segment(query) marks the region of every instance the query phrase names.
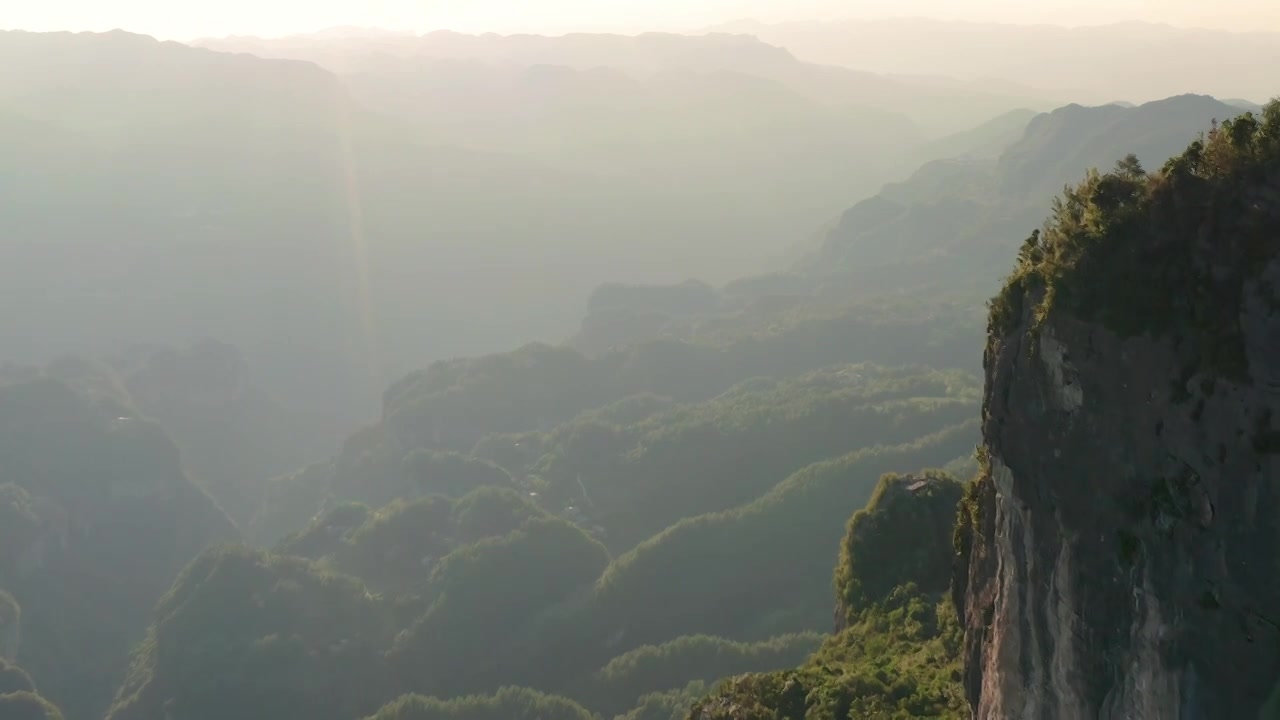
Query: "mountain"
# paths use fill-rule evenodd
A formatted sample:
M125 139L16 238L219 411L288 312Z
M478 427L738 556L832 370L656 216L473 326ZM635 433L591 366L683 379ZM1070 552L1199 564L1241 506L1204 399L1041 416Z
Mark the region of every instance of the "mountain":
M1149 176L1130 164L1103 175L1091 175L1064 198L1044 230L1024 243L1015 271L991 305L983 418L983 469L959 532L955 595L965 629L965 689L976 718L1031 716L1270 717L1277 711L1280 646L1277 642L1276 527L1277 377L1274 353L1280 332L1273 287L1280 275L1276 238L1280 222L1280 103L1271 103L1261 116L1232 120Z
M525 64L492 65L479 60L393 55L366 71L336 74L305 61L216 52L119 33L0 33L0 124L16 138L14 159L0 168L0 201L11 207L0 279L0 338L8 360L38 365L65 353L103 357L132 345L185 346L211 336L236 347L283 408L329 423L315 431L334 444L350 427L376 415L376 395L390 380L436 359L493 352L537 339L555 340L573 333L582 303L602 280L636 284L700 277L719 283L766 268L812 224L909 169L908 151L927 136L910 118L968 126L1022 104L1006 97L939 94L895 81L801 63L778 49L742 38L602 37L582 39L388 38L377 43L457 49L463 57L491 44ZM637 77L593 63L631 54L661 68ZM306 40L326 48L376 41L326 36ZM549 64L581 56L588 69Z
M739 720L743 718L775 718L779 720L839 720L843 718L925 717L956 720L969 716L959 684L959 624L946 596L953 551L950 535L964 485L944 473L928 472L910 475L889 474L882 478L869 504L850 519L836 567L837 633L797 669L735 677L721 684L706 697L692 703L689 720Z
M621 417L637 404L657 399L650 395L629 398L587 414L546 433L528 432L510 436L489 436L473 452L503 464L518 478L536 478L540 501L552 509L568 508L596 530L608 547L622 553L687 517L727 510L758 498L785 476L810 464L816 458L838 457L867 446L907 443L936 429L965 422L973 416L977 389L966 372L936 373L920 367L890 369L865 364L835 367L779 381L756 377L708 401L656 408L631 423Z
M1006 718L1011 717L1270 717L1277 711L1277 626L1267 610L1277 603L1274 476L1274 364L1268 361L1278 336L1276 230L1280 223L1280 104L1277 100L1257 116L1229 120L1153 173L1144 173L1131 155L1109 174L1092 173L1064 194L1043 231L1026 240L1007 283L990 303L983 432L976 479L965 486L939 472L884 477L867 507L850 520L835 574L837 634L796 670L736 676L691 705L690 720L833 720L850 717ZM1240 674L1219 659L1242 661L1259 672Z
M1027 109L1017 109L1005 113L972 128L930 141L915 151L924 164L935 158L949 159L965 157L983 157L998 156L1026 134L1028 124L1040 113Z
M155 423L142 419L107 388L74 387L48 376L0 383L0 540L0 584L21 608L21 636L15 659L33 676L42 693L73 718L100 717L125 671L129 649L143 638L151 607L173 581L182 567L208 544L237 539L235 527L213 500L184 476L177 448Z
M141 413L159 423L174 440L181 453L184 469L194 482L206 489L239 525L247 523L258 506L266 480L296 469L332 448L332 425L288 408L264 388L239 348L207 338L188 347L170 348L135 347L108 361L122 388Z
M1114 104L1091 107L1071 105L1032 118L1019 139L997 156L957 158L926 163L907 181L887 185L878 195L850 208L807 263L817 273L852 273L863 291L908 283L917 287L933 285L942 277L965 283L985 295L1003 271L998 259L1013 251L1029 229L1039 224L1046 202L1089 168L1106 168L1131 151L1146 165L1158 168L1193 136L1216 122L1240 115L1242 110L1205 96L1185 95L1129 108Z
M366 720L543 720L549 718L560 720L594 720L596 716L580 705L568 699L522 688L506 688L492 695L476 696L450 701L416 695L404 696L385 706Z
M269 479L295 469L326 453L333 443L331 425L283 407L262 385L238 348L209 338L186 347L133 346L118 354L101 357L63 355L44 366L0 365L0 385L47 378L93 396L110 398L133 416L157 423L178 448L185 474L219 504L239 526L248 522L262 500Z
M1069 27L961 22L914 18L902 19L791 22L776 24L742 22L711 29L751 35L766 43L783 47L807 61L887 74L945 75L973 82L978 87L1000 87L1008 83L1034 88L1064 100L1093 104L1122 99L1140 103L1189 92L1262 101L1278 93L1274 77L1265 70L1280 61L1280 34L1269 32L1227 32L1134 22L1095 26Z
M571 34L557 37L533 35L472 35L443 31L417 37L375 38L365 42L308 35L271 39L249 38L201 39L196 45L224 51L312 61L353 80L370 75L429 71L431 82L417 85L462 87L464 79L469 90L480 69L554 67L599 73L605 69L641 81L673 72L707 75L743 75L776 83L814 102L870 108L903 115L932 134L943 134L977 124L1007 110L1023 106L1048 107L1046 96L970 87L931 77L897 77L803 62L788 51L744 34L714 33L699 35L648 33L632 36L605 34ZM450 83L440 70L453 72Z
M388 686L385 665L379 651L391 630L384 599L369 594L357 580L327 574L303 559L275 557L245 548L223 548L202 553L186 569L155 607L155 622L135 651L135 658L108 714L109 720L128 720L162 717L168 712L195 719L231 717L258 718L287 716L329 719L360 717L373 712L392 690Z
M720 345L661 339L638 343L596 356L586 356L570 348L534 344L508 353L437 363L409 375L387 389L382 420L351 435L335 458L273 482L261 509L249 527L252 536L272 541L306 523L329 498L377 504L418 487L406 473L405 459L416 450L448 450L470 454L488 436L551 431L590 410L645 394L681 399L687 403L709 400L752 378L794 376L855 361L876 362L893 357L912 357L934 367L956 367L979 343L956 327L962 327L949 312L902 318L877 311L805 319L769 335L740 337ZM834 373L817 376L816 386L839 387L840 379ZM941 398L952 392L934 383L924 395ZM519 460L530 465L541 459L536 455ZM785 404L787 397L778 393L771 402ZM955 409L931 408L942 416ZM523 464L507 470L533 470ZM543 440L528 437L532 448Z
M244 347L284 393L296 400L318 384L333 388L331 403L356 402L341 391L358 383L353 332L356 316L336 287L355 286L343 238L349 234L338 129L344 106L338 86L328 74L308 65L217 54L120 32L81 34L0 33L0 103L48 134L46 142L25 146L17 164L4 164L2 192L14 211L4 245L13 262L5 263L3 327L8 358L36 363L67 352L101 353L129 343L185 342L216 335ZM284 326L299 346L319 349L305 370L298 370L297 354L276 343ZM58 293L50 292L53 277L60 278Z
M1043 716L1262 717L1276 708L1280 647L1274 640L1276 511L1269 458L1275 452L1276 228L1280 226L1280 102L1249 116L1239 103L1186 94L1146 104L1070 105L1039 115L1005 82L1005 95L948 77L875 74L811 64L748 36L419 36L338 28L302 38L226 40L276 58L107 34L0 33L0 126L19 142L0 172L0 201L13 201L0 276L0 343L17 362L0 362L0 715L122 720L172 718L763 720ZM863 192L881 188L828 226L809 256L787 269L767 259Z

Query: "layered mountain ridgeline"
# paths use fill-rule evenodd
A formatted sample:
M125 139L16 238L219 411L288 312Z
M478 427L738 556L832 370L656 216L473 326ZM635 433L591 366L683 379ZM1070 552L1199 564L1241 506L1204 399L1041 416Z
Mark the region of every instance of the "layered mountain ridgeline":
M650 86L659 89L676 81L687 82L693 74L718 77L723 85L750 78L767 82L823 105L853 109L872 108L902 115L931 135L938 136L972 127L1004 111L1022 107L1049 108L1043 94L945 84L935 78L888 76L802 62L781 46L772 46L746 34L716 33L701 35L646 33L635 36L578 33L554 37L531 35L472 35L443 31L420 35L361 37L347 33L300 35L276 39L236 37L198 40L197 45L230 52L246 52L261 56L304 59L349 76L369 94L382 90L381 101L413 102L436 97L467 106L519 103L547 88L562 92L551 97L556 104L571 98L582 109L582 96L572 91L584 81L612 81L608 103L591 103L629 109L630 91L657 77L664 81ZM417 72L413 97L395 99L386 94L392 86L368 82L395 73ZM591 125L591 137L632 127L627 123ZM447 77L466 77L468 93L457 82L440 82ZM764 117L779 117L777 106ZM502 127L490 119L491 129Z
M351 229L341 143L349 109L334 78L311 65L216 54L121 32L94 34L2 32L0 36L0 116L21 133L8 136L19 155L2 168L8 227L2 320L7 359L38 363L60 353L100 353L131 342L181 343L203 336L219 336L249 350L274 385L292 397L323 386L338 404L354 400L334 393L356 386L356 309L334 287L357 287L349 250ZM274 342L285 326L296 343L314 351L306 364Z
M850 519L836 572L838 634L828 639L799 669L737 677L722 684L710 696L695 703L688 717L694 720L841 720L845 718L959 718L968 717L960 681L960 653L962 630L947 596L953 555L951 535L964 486L946 474L931 472L915 476L884 476L868 506Z
M299 716L342 719L375 713L379 705L408 692L438 699L406 698L381 712L445 713L523 712L572 701L596 713L629 713L634 719L682 713L700 693L727 674L792 666L811 650L830 623L830 564L806 559L830 554L851 508L867 501L880 474L901 466L937 466L968 454L976 439L973 421L949 424L941 417L923 422L915 432L940 431L903 445L869 448L798 472L759 499L736 509L686 519L617 560L583 529L547 513L493 464L455 454L418 452L414 462L429 471L429 485L458 493L474 484L435 481L469 475L480 487L455 500L436 493L416 500L399 499L377 511L352 503L334 507L269 553L244 550L211 551L192 564L162 603L111 714L113 720L153 717L165 707L182 709L183 717L234 709L238 717ZM797 412L825 381L821 375L793 383L763 382L768 389L792 388L799 401L745 388L704 406L672 407L672 401L639 398L593 415L640 423L654 411L692 416L737 408L749 417L777 401L779 421ZM866 368L865 399L891 404L899 393L942 392L955 376ZM558 700L524 691L498 691L515 685L561 696ZM280 677L268 668L289 668Z
M723 355L740 356L741 370L726 362L719 372L737 382L743 373L785 375L858 360L894 364L907 360L937 367L977 368L972 355L980 348L981 306L973 300L973 293L957 285L922 288L908 282L897 288L871 282L862 283L841 275L815 274L800 270L745 276L716 289L694 280L674 285L603 285L592 294L579 329L565 344L586 354L600 356L663 340L719 349Z
M940 67L969 89L1025 93L1050 92L1066 101L1097 103L1126 99L1143 102L1194 88L1225 98L1250 98L1257 103L1275 92L1275 79L1268 69L1280 63L1280 35L1258 22L1250 32L1133 22L1068 27L1007 22L905 18L783 22L774 24L745 21L718 27L716 31L749 34L787 49L807 60L900 75L937 73Z
M398 498L442 493L456 497L481 486L520 488L546 509L581 524L620 553L687 516L728 509L752 501L798 468L870 446L898 445L972 419L977 409L977 388L971 375L918 368L887 369L872 365L838 366L786 380L759 378L741 383L709 401L677 403L671 396L689 398L714 387L712 374L700 392L691 387L680 393L688 374L663 372L659 377L678 384L638 384L670 392L671 397L647 393L623 398L542 432L502 433L506 430L543 425L577 402L590 406L590 397L608 397L612 377L591 389L589 373L601 365L569 351L531 347L510 356L474 361L454 386L420 379L423 387L392 388L387 422L354 436L336 460L269 483L271 494L253 528L257 537L272 538L299 526L328 503L353 500L375 507ZM439 446L468 447L475 457L432 449ZM522 356L532 364L514 365Z
M349 718L370 714L393 692L381 652L396 631L387 601L370 594L358 580L319 572L304 559L275 557L245 548L208 551L190 564L155 609L155 622L135 653L134 661L107 717L113 720L150 719L168 714L185 718L266 717Z
M551 720L597 720L597 716L572 700L522 688L505 688L492 695L473 696L446 701L418 695L404 696L384 706L366 720Z
M399 499L376 511L357 503L345 503L318 517L303 530L287 537L276 546L276 552L320 561L321 566L360 577L369 587L379 591L415 595L429 592L434 567L455 550L466 548L485 539L504 536L519 529L530 520L551 519L551 515L514 490L495 487L482 487L456 500L434 495L411 501Z
M264 481L295 469L324 454L336 440L330 423L287 407L265 389L239 348L221 342L205 340L181 348L137 348L110 360L133 404L146 416L158 422L179 446L184 468L193 481L205 488L239 525L245 526L260 503Z
M869 446L901 444L973 418L977 388L970 376L960 372L944 373L920 368L886 369L868 364L830 369L783 381L764 379L750 380L707 402L660 409L660 397L637 396L585 414L550 432L487 437L476 446L475 453L504 465L536 492L543 506L565 512L597 531L614 551L624 551L686 517L728 509L754 500L777 484L778 479L821 458L834 458ZM647 403L655 412L630 423L624 415Z
M1129 152L1153 166L1180 152L1187 139L1216 120L1223 121L1241 114L1241 109L1204 96L1186 95L1134 107L1110 105L1096 107L1068 106L1033 118L1019 138L996 156L958 158L927 163L905 182L889 185L878 195L850 208L808 261L810 272L853 277L848 284L861 292L911 289L927 293L944 277L953 291L966 291L971 299L989 297L1025 229L1039 224L1045 203L1091 167L1106 167Z
M931 151L947 159L928 162L906 181L886 185L879 194L853 206L814 239L796 246L794 270L740 278L719 288L696 282L653 286L604 285L591 296L581 328L568 344L591 355L660 338L723 347L750 340L765 346L781 345L796 357L796 346L845 352L844 361L872 347L898 347L900 336L932 337L932 342L912 350L915 359L940 367L966 367L980 355L969 341L982 336L986 317L981 303L998 287L1001 270L1028 228L1041 221L1044 203L1091 166L1105 166L1132 149L1142 161L1159 163L1182 148L1186 138L1216 119L1228 119L1244 110L1204 96L1180 96L1138 107L1118 104L1096 107L1069 106L1041 115L1013 111L971 130L935 142Z
M267 480L297 468L315 457L323 457L330 443L325 423L281 406L262 386L237 348L208 339L184 347L138 346L105 357L61 356L44 366L0 365L0 385L46 379L58 381L92 397L109 398L124 409L121 415L157 422L179 447L183 468L192 481L208 492L239 525L247 523L260 504Z
M234 344L285 405L331 421L331 437L376 414L376 395L391 380L433 359L498 351L538 338L563 338L573 330L583 300L602 279L641 284L695 275L718 283L768 268L776 254L855 198L910 170L905 159L924 136L885 104L856 108L751 72L752 59L735 71L711 69L722 44L692 37L653 50L668 71L640 82L614 69L587 71L525 63L513 71L476 69L458 62L422 63L420 71L336 75L309 63L215 52L119 32L92 34L3 32L0 46L0 125L16 151L0 171L10 240L0 278L0 328L7 359L40 364L61 353L100 354L126 343L184 344L204 336ZM962 129L1020 105L992 98L990 112L954 123ZM622 52L605 52L594 65L625 64ZM620 48L641 40L615 37Z
M983 419L985 466L960 530L956 596L965 628L966 693L977 718L1031 717L1256 718L1276 716L1280 673L1277 495L1277 351L1280 346L1277 288L1280 273L1280 101L1260 114L1224 123L1152 174L1131 158L1108 174L1093 174L1063 197L1046 227L1026 242L1013 276L992 304Z
M888 503L929 487L929 482L891 485L851 522L837 574L839 635L797 671L735 678L695 705L692 718L976 717L1270 717L1277 707L1275 622L1267 611L1277 603L1272 453L1271 357L1277 301L1272 292L1280 213L1280 103L1272 103L1258 119L1250 115L1218 126L1155 174L1145 173L1132 155L1109 174L1094 173L1057 203L1051 223L1027 241L1006 289L992 302L981 475L963 494L953 485L933 502ZM1232 671L1224 657L1247 663L1251 673ZM1104 488L1079 478L1111 477Z
M236 537L235 527L215 502L184 476L175 446L154 423L142 419L115 395L92 388L75 389L49 376L0 385L0 584L21 608L21 624L3 628L5 655L27 669L45 695L74 719L100 716L124 672L128 653L148 625L150 608L172 582L180 569L209 543Z
M957 358L958 351L971 345L970 338L955 337L929 322L877 322L868 318L841 315L827 322L810 318L774 333L736 338L726 343L662 340L646 342L588 357L568 348L533 344L510 353L434 364L393 384L384 395L383 421L377 431L405 447L428 447L468 451L485 435L533 430L547 431L583 412L644 392L693 402L710 399L753 377L783 378L850 363L902 364L904 358L932 367L965 367Z

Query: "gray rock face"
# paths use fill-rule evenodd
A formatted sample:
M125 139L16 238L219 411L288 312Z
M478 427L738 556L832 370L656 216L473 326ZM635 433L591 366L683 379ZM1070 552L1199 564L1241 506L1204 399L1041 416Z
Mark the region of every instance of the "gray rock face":
M1250 720L1274 717L1280 701L1280 319L1266 286L1280 288L1280 261L1274 261L1258 279L1246 283L1239 314L1249 379L1235 383L1213 375L1198 363L1195 344L1177 334L1123 338L1056 307L1036 332L1029 308L1016 331L992 339L985 359L987 382L983 423L989 471L975 489L972 524L962 524L954 590L965 626L965 686L977 720Z

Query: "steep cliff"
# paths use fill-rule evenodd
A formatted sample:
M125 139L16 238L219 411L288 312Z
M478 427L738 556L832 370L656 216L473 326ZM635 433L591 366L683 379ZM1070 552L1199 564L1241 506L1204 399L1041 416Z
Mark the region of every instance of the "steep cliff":
M966 496L956 537L959 552L953 592L965 628L964 685L977 720L1106 718L1127 719L1274 718L1280 687L1280 320L1280 103L1272 103L1262 115L1224 123L1152 175L1130 158L1108 175L1094 173L1057 203L1051 221L1027 242L1006 288L992 301L983 418L983 474Z

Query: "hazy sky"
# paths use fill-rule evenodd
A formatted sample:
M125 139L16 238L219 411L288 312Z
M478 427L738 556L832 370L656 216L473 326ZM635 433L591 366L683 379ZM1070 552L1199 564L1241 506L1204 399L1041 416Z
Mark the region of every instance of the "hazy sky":
M0 16L0 27L36 30L106 30L118 27L172 39L231 34L275 35L312 31L336 25L371 26L419 31L447 28L470 32L559 32L583 30L637 31L647 29L679 30L748 17L769 21L845 17L921 16L980 21L1036 22L1075 25L1140 19L1181 25L1246 30L1280 30L1280 0L984 0L199 0L2 0L7 7Z

